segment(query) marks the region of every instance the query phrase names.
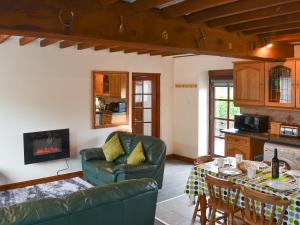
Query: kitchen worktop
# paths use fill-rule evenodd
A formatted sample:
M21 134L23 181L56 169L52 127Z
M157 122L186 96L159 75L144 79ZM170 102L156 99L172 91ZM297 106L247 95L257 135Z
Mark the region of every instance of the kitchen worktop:
M221 131L223 133L249 137L252 138L258 139L270 142L281 144L293 145L294 146L300 147L300 138L298 137L285 137L277 135L270 134L265 132L266 133L259 133L253 132L241 131L237 129L226 129Z

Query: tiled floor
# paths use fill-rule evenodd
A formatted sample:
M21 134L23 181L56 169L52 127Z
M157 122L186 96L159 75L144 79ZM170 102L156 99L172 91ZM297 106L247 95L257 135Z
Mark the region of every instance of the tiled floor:
M191 169L192 165L180 161L174 160L167 160L165 168L163 188L159 192L158 197L158 201L156 213L156 217L165 222L165 224L174 225L190 225L194 206L189 206L189 199L184 193L185 186ZM154 225L161 225L158 223ZM198 222L193 224L199 224Z

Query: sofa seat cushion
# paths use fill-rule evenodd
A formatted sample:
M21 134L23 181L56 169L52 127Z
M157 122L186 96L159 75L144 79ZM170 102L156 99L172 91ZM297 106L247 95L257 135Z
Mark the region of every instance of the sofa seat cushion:
M87 161L85 164L85 170L93 174L99 179L107 183L112 183L114 182L114 178L113 169L116 165L116 164L112 162L108 162L104 160L90 160L92 161Z

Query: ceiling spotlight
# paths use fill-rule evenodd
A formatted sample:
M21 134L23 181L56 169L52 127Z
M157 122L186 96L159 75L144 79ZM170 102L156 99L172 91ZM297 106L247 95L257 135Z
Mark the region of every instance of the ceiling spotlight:
M269 40L265 37L263 38L262 39L263 46L265 46L267 48L271 48L273 46L272 42L268 41Z
M268 43L266 46L266 48L270 48L274 46L273 45L272 43Z

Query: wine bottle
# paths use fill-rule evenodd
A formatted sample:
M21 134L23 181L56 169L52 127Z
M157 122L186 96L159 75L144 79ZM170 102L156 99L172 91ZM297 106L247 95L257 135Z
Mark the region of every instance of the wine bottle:
M279 178L279 165L278 152L276 147L274 150L274 157L272 159L272 178Z

